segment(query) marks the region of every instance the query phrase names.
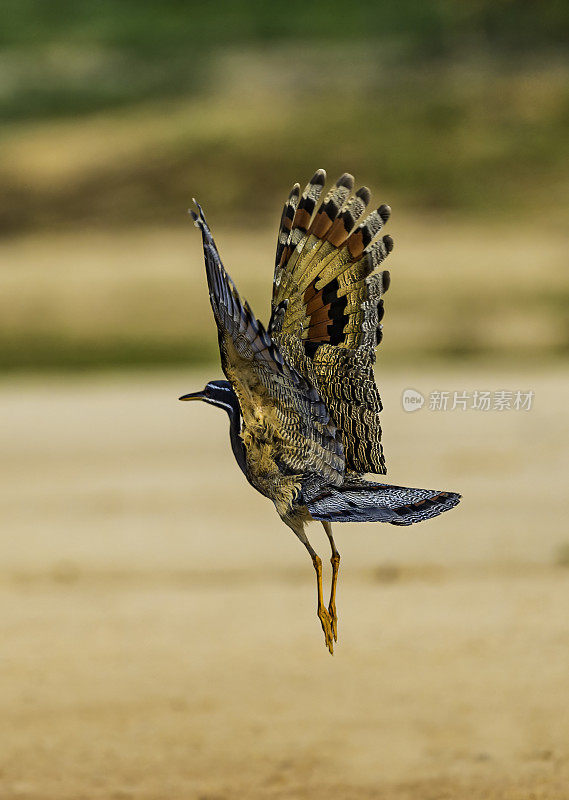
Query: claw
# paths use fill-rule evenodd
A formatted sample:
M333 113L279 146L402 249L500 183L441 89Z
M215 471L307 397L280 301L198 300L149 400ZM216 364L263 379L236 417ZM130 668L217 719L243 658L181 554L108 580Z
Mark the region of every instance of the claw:
M333 621L328 611L323 607L318 609L317 614L323 630L325 639L325 644L331 654L333 655L333 643L335 639L333 632Z
M328 610L331 620L331 628L334 641L337 642L337 616L335 602L331 601Z

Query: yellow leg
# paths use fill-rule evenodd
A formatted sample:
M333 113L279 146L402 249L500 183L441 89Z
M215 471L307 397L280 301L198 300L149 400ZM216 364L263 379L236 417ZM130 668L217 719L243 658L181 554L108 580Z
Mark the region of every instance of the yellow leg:
M340 561L340 555L336 547L332 534L332 525L328 522L322 522L324 528L329 539L332 551L331 561L332 567L332 573L330 599L328 607L328 611L331 619L331 624L334 641L337 641L337 629L336 594L337 581L338 577Z
M285 521L305 546L311 556L315 571L316 571L318 600L317 615L320 621L324 634L326 646L331 654L333 654L333 644L334 638L332 618L329 611L325 607L323 598L322 577L322 564L321 560L310 544L304 530L304 525L294 520L289 520L285 519Z
M322 582L322 565L321 560L315 553L312 558L317 577L317 586L318 600L317 615L320 620L325 639L325 643L330 653L333 654L333 639L334 639L332 619L329 612L324 605Z

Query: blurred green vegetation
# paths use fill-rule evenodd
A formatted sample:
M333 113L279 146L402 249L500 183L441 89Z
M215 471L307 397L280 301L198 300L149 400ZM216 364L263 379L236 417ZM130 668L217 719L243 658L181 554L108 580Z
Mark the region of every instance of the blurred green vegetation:
M4 0L0 30L0 110L4 119L0 173L4 190L0 204L0 227L8 231L39 226L150 222L179 220L192 193L199 193L210 209L237 224L244 195L259 224L268 223L292 179L307 177L319 165L333 173L349 168L405 206L482 214L515 214L548 202L559 219L569 203L569 61L564 47L569 31L569 5L555 2L360 2L349 9L341 2L287 3L284 8L256 0L216 4L176 2Z
M466 52L526 60L528 53L543 55L566 46L569 33L569 12L565 2L521 0L461 2L457 0L402 0L382 2L363 0L348 7L343 0L288 0L283 6L259 0L238 0L213 4L189 0L22 0L3 0L0 33L4 72L0 109L8 119L25 119L86 112L155 97L180 96L196 90L203 73L203 62L215 57L217 50L237 45L244 47L260 44L268 48L283 42L293 42L297 48L323 41L335 49L357 49L360 42L372 42L382 63L396 68L406 63L424 68L430 60L463 57Z
M187 225L186 210L194 193L205 206L214 229L250 231L251 263L268 265L257 272L266 294L271 263L259 243L275 225L291 182L307 180L316 167L325 167L331 179L347 169L370 185L378 202L390 202L396 220L431 221L442 241L465 221L480 228L480 285L492 278L484 256L486 228L493 225L490 242L499 243L500 231L539 225L541 237L554 236L552 262L540 263L539 247L529 254L542 281L536 301L541 321L540 351L551 356L567 351L567 328L563 320L567 283L558 275L569 202L569 6L563 2L414 0L395 2L288 1L284 7L256 0L211 4L189 0L98 0L4 0L0 9L0 183L0 232L8 244L3 255L20 263L11 241L34 237L35 254L42 251L41 235L76 236L78 231L122 231L165 226ZM1 364L6 368L174 363L209 358L216 349L194 326L189 343L182 325L173 333L168 317L154 313L151 294L134 308L126 291L109 327L83 335L79 317L63 321L66 278L60 274L54 292L29 289L39 275L11 269L0 320ZM487 312L444 283L436 343L423 341L418 348L431 357L491 356L494 344L476 333ZM493 302L511 319L509 303L528 316L528 288L510 294L502 281L499 298L493 289ZM90 253L74 248L72 281L78 281ZM516 344L497 330L495 350L516 353ZM157 275L170 257L166 235L156 265ZM461 262L460 242L453 239L457 262ZM465 324L456 327L457 307ZM410 339L397 357L405 358ZM129 285L136 296L136 274ZM417 314L429 314L418 302Z

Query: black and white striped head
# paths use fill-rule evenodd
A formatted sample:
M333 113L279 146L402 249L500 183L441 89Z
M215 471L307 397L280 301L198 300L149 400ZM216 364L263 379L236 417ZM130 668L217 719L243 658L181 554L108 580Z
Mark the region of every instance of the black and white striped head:
M207 383L204 389L201 391L184 395L178 399L185 401L196 400L200 400L219 407L225 410L229 416L239 415L240 409L237 397L230 383L225 380L214 380Z

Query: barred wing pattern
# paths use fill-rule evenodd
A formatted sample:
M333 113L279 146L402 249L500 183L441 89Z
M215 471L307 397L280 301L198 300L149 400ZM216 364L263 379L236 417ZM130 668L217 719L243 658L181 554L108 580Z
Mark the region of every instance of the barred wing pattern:
M222 263L202 210L198 204L199 214L191 213L196 225L201 229L210 299L217 326L223 371L237 394L243 418L242 437L249 451L248 458L255 451L262 463L257 463L255 472L264 477L268 485L256 487L264 493L272 479L271 492L278 492L279 476L312 476L322 480L311 480L313 491L319 485L341 485L344 477L344 461L342 445L325 403L314 386L285 360L278 345L272 340L247 303L242 301L233 282ZM270 447L263 449L263 444L270 441Z
M366 472L385 474L386 470L381 439L380 413L382 405L374 377L375 349L382 337L383 296L389 285L389 272L375 272L394 247L391 237L376 238L391 214L389 206L383 204L358 224L370 199L370 191L364 186L353 195L354 179L349 173L342 175L314 214L326 177L324 170L318 170L301 195L299 185L295 184L284 207L278 237L271 316L269 331L284 353L299 371L310 376L325 401L340 432L344 448L347 470L360 474ZM303 352L311 362L311 368L306 368ZM298 339L302 344L302 354L297 345Z

